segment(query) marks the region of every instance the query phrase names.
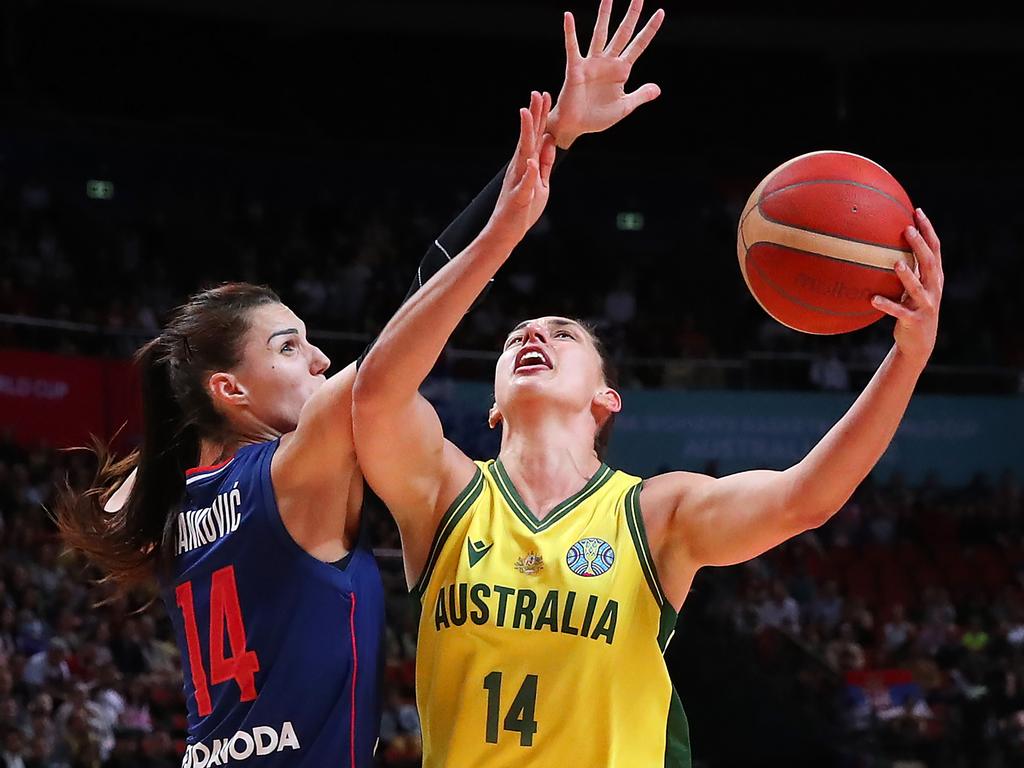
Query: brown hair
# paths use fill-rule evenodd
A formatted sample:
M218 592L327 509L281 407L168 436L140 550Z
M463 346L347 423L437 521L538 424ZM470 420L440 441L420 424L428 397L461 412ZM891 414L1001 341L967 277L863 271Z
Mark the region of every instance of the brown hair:
M607 348L597 333L593 325L580 319L575 319L576 323L582 327L589 335L592 343L599 355L602 363L602 373L607 387L618 390L618 369ZM594 449L598 457L603 461L605 460L615 420L615 413L609 413L608 417L595 436Z
M55 520L66 544L81 551L106 574L105 578L127 587L147 581L169 563L173 552L173 525L184 492L184 472L198 463L202 438L222 438L227 427L205 387L209 374L234 368L241 360L244 337L250 326L251 309L281 301L270 288L244 283L228 283L197 293L173 312L162 333L139 349L134 358L140 372L143 409L143 433L140 448L119 461L105 444L95 444L99 467L90 488L78 493L67 485L56 508ZM107 512L103 507L133 469L138 470L128 498L118 511Z

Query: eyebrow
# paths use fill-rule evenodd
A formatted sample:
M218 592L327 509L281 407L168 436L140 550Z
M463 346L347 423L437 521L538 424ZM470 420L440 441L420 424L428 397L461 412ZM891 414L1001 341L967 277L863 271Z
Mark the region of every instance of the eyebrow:
M549 324L562 327L571 326L580 327L579 324L571 320L559 318L552 318L549 322ZM508 335L510 335L523 328L532 321L528 320L522 322L510 331Z
M267 341L268 345L272 339L278 336L287 335L298 335L298 330L294 328L289 328L276 331L269 336Z

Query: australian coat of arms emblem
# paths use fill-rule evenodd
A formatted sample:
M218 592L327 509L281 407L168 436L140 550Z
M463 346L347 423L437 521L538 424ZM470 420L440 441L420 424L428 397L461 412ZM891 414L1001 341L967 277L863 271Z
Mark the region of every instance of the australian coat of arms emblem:
M515 566L516 570L527 575L534 575L538 573L543 569L544 565L542 556L534 552L530 552L516 559Z

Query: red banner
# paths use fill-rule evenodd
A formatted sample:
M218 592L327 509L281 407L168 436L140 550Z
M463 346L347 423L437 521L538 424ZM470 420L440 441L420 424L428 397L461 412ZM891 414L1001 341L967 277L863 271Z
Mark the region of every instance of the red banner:
M134 443L138 437L140 418L140 396L134 367L129 361L64 356L14 349L0 349L0 422L5 430L12 430L17 441L25 443L44 443L58 447L86 444L91 434L108 441L123 423L127 425L118 439L119 448Z

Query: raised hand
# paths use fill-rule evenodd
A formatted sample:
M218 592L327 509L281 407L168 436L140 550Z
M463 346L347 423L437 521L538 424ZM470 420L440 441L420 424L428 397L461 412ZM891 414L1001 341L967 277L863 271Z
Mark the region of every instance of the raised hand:
M873 297L873 306L897 319L894 334L898 350L924 367L936 343L938 317L944 281L941 259L941 244L933 226L921 209L917 209L915 216L917 227L908 227L905 235L916 256L919 274L902 262L897 262L896 271L905 289L905 294L899 304L881 296Z
M514 156L507 169L499 196L487 228L515 242L520 241L540 216L548 200L550 176L555 154L554 139L546 131L551 105L551 94L532 92L530 107L520 109L520 133Z
M624 18L609 41L608 34L613 0L601 0L593 35L586 56L581 55L576 33L574 17L570 11L564 14L566 65L565 80L548 123L548 129L559 147L566 148L580 135L602 131L617 123L641 105L659 97L661 88L650 82L628 94L624 89L633 65L651 42L664 20L664 10L658 9L634 38L634 32L641 16L643 0L632 0Z

